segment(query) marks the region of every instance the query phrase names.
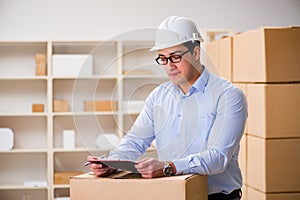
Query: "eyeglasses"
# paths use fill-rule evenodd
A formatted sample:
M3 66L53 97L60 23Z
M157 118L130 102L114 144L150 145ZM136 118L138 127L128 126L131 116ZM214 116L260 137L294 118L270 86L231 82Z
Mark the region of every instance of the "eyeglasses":
M165 65L169 62L167 61L170 60L170 62L174 63L178 63L181 62L182 58L182 56L190 51L189 48L188 50L180 54L172 55L168 57L163 56L159 56L155 59L158 64L161 65Z

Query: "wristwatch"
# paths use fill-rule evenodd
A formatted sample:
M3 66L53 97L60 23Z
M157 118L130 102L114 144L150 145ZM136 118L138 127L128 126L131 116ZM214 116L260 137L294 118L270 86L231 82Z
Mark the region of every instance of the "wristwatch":
M163 161L163 166L164 164L163 169L163 175L166 176L171 176L173 172L172 168L169 162L167 161Z

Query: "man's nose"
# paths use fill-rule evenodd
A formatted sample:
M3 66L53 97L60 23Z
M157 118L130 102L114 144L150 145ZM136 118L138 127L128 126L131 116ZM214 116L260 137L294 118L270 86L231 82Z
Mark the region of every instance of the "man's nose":
M167 69L171 70L177 68L176 64L171 62L170 59L166 65L164 65L168 68Z

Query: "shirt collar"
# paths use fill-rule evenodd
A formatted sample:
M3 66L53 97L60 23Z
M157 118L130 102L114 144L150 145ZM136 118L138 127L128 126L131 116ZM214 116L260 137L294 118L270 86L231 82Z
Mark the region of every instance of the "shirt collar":
M203 70L201 74L196 81L191 87L189 91L186 95L183 95L183 94L179 87L176 86L172 84L174 89L174 92L181 96L185 96L186 97L191 95L196 92L200 92L204 93L206 85L207 85L209 79L210 73L206 68L207 67L203 66Z
M199 91L203 93L204 93L206 85L207 85L209 78L210 74L208 70L207 70L205 66L203 66L203 71L200 76L192 86L190 92L195 91Z

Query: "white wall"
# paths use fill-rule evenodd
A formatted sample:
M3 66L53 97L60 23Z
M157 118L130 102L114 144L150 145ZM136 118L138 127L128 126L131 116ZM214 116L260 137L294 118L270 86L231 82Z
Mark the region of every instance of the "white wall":
M180 15L189 17L193 19L199 24L200 28L207 29L233 29L236 31L242 31L256 28L260 26L279 26L300 25L300 0L146 0L73 0L0 0L0 40L43 40L102 39L108 39L117 34L135 29L150 27L155 27L165 18L170 15Z

